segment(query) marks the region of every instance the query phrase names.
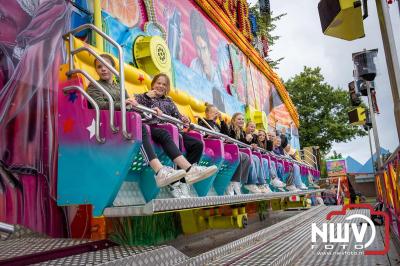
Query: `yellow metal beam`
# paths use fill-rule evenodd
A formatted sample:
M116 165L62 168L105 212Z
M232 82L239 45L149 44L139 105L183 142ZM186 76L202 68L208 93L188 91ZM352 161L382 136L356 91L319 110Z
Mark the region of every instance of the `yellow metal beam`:
M98 28L102 30L102 23L101 8L101 4L100 0L94 0L94 25ZM101 36L99 34L95 33L95 36L96 48L102 51L104 51L103 40Z

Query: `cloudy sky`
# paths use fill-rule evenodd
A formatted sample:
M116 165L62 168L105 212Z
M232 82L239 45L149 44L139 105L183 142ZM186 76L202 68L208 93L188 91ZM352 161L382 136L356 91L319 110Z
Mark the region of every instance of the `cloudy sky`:
M277 28L274 33L281 37L274 47L270 57L275 58L285 57L280 66L278 73L285 80L301 72L304 66L320 67L327 83L335 87L341 87L347 89L347 85L352 79L353 64L351 54L364 49L379 49L377 62L378 75L375 80L378 105L380 109L380 114L377 119L379 137L381 146L392 151L398 146L398 142L393 112L393 104L380 32L376 10L375 1L368 1L369 11L369 16L364 22L366 37L350 42L323 35L322 32L317 8L319 0L271 0L271 11L276 15L286 13L288 14L277 22ZM335 143L333 149L345 156L351 156L363 164L370 156L368 137L354 139L347 143ZM390 6L392 26L395 33L397 47L400 47L400 30L398 1Z

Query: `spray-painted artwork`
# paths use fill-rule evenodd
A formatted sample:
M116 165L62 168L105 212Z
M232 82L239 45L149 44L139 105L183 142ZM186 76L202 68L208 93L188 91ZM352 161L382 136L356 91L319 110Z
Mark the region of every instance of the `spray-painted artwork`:
M60 213L55 204L56 188L57 134L56 129L57 117L55 117L57 106L55 101L58 84L58 67L62 59L62 34L66 26L69 26L67 3L63 0L34 1L28 0L18 1L0 1L0 13L2 18L0 22L0 221L23 224L38 231L54 235L60 235Z
M38 0L0 0L0 213L0 221L23 224L35 230L54 236L65 236L65 224L75 216L78 210L65 212L56 203L57 194L58 122L58 109L57 95L59 83L59 67L63 62L63 42L62 35L70 27L93 22L93 12L92 1ZM246 104L264 111L268 116L270 124L291 127L292 123L291 117L274 86L203 12L193 1L167 0L140 1L136 0L113 1L101 0L103 30L123 46L125 62L135 65L132 48L138 35L162 34L167 43L172 57L174 86L197 99L213 103L222 111L231 115L236 112L243 112ZM83 32L77 37L93 42L93 35ZM105 43L105 51L116 55L116 50ZM69 20L71 11L85 18Z
M156 0L154 4L157 22L165 27L167 35L167 42L173 59L175 74L175 86L186 91L198 99L212 103L218 107L221 111L231 114L237 111L244 111L244 105L237 97L233 96L229 93L229 86L232 82L232 70L227 39L219 29L203 14L201 10L190 1L178 1Z

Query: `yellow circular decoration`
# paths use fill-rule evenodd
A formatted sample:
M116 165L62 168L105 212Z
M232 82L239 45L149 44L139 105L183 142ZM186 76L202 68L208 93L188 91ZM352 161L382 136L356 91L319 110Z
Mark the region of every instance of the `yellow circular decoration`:
M137 66L142 69L147 73L151 75L155 75L161 72L165 73L169 73L171 70L171 58L169 50L167 45L163 38L159 36L139 36L135 41L133 49L133 56L135 59Z

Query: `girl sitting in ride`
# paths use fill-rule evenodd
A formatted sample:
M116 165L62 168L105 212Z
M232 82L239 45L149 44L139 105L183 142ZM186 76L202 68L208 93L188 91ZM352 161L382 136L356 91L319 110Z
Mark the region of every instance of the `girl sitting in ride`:
M278 176L278 171L281 172L283 171L283 167L281 163L278 163L278 170L275 161L271 160L269 161L265 159L263 159L264 172L268 181L269 177L271 179L270 184L271 186L275 187L279 190L284 191L284 189L283 188L287 185L281 181ZM267 151L272 151L273 149L273 142L276 136L274 131L268 132L268 134L263 130L259 130L258 132L257 141L257 145L261 148L265 149Z
M229 195L241 194L241 184L246 184L248 179L251 164L249 155L243 152L239 152L239 158L240 162L231 179L231 181L226 191L226 194ZM205 119L199 118L198 123L199 125L210 129L223 134L227 134L228 130L228 126L224 120L223 120L219 111L214 105L210 104L206 104L205 115ZM220 124L216 123L219 118Z
M244 187L251 193L267 193L271 191L267 188L265 180L261 174L260 160L257 155L252 155L252 160L250 172L249 177L247 183ZM223 133L235 139L247 144L251 144L252 140L253 139L246 135L245 131L243 130L244 124L244 117L242 113L235 113L232 117L230 126L228 127L227 132Z
M290 167L289 174L289 175L286 181L286 189L290 191L307 190L307 188L304 184L301 179L300 169L298 165L299 164L293 163L293 167ZM280 137L276 137L274 138L273 147L273 152L278 155L284 157L290 158L290 156L286 155L283 149L287 147L281 147L281 139ZM278 171L278 176L280 172L282 175L280 178L283 178L283 171ZM280 166L277 167L280 168ZM283 165L282 168L283 170Z
M171 138L168 132L161 131L157 129L151 129L154 142L159 143L171 160L181 168L179 171L167 166L163 166L155 153L145 126L142 124L142 152L149 164L156 174L155 177L158 188L159 187L169 186L172 196L177 197L189 197L188 193L188 189L186 185L176 181L184 179L189 184L198 182L212 175L217 171L217 167L213 166L206 168L198 166L194 164L199 160L204 147L200 141L193 141L192 153L188 154L188 160L183 156ZM115 109L120 111L121 105L121 100L118 82L114 81L114 75L106 65L96 59L94 62L95 69L100 78L98 82L111 96L114 101ZM89 84L87 92L96 102L100 109L109 109L109 103L107 98L103 92L93 84ZM125 102L129 110L134 106L138 105L138 101L134 97L126 98ZM102 54L101 57L114 68L115 66L114 60L110 55ZM154 79L151 86L154 87L154 83L158 79ZM154 95L154 92L149 94Z
M151 135L154 142L160 144L165 152L171 160L187 173L185 178L169 186L171 194L177 197L189 197L189 188L187 184L192 184L208 178L217 172L218 168L214 165L208 167L197 165L200 160L203 153L204 147L201 141L190 136L184 132L180 132L183 140L183 144L187 152L185 158L174 142L169 132L164 129L154 127L154 125L165 122L156 117L146 121L150 126ZM165 73L159 73L152 79L150 91L142 94L136 94L135 98L138 103L146 107L151 108L156 111L158 116L164 114L179 119L189 128L190 120L179 112L177 107L170 97L166 97L170 90L170 79Z
M267 159L257 157L255 164L257 165L255 166L260 168L259 169L258 175L260 175L264 181L265 183L261 189L262 191L263 189L265 193L271 193L272 191L267 183L267 181L269 178L269 164ZM258 147L259 149L258 142L258 134L256 134L256 125L254 122L250 121L247 123L246 132L245 130L247 144L251 145L253 149L257 150ZM260 165L258 167L258 161L260 161Z

